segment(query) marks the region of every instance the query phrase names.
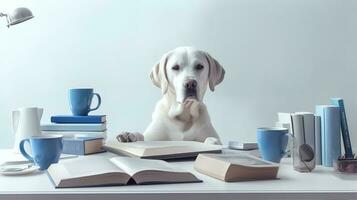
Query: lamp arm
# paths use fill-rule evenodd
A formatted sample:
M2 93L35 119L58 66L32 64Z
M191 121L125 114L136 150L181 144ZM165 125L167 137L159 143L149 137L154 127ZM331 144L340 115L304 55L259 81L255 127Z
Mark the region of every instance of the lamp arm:
M8 15L0 12L0 17L4 17L5 16L6 17Z

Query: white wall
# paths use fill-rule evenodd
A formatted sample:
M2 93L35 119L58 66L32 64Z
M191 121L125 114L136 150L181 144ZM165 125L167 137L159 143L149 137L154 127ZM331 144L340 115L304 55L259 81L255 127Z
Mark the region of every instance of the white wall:
M0 148L12 146L13 136L11 129L10 112L14 108L26 106L38 106L46 108L43 121L48 121L51 114L68 114L67 88L81 86L92 87L103 96L103 104L98 114L108 114L109 130L111 135L123 130L136 131L143 131L148 124L156 101L160 98L160 90L152 85L148 75L154 63L167 51L180 45L192 45L208 51L226 68L226 78L213 94L208 92L205 100L215 127L226 143L229 139L244 140L255 140L255 131L257 127L274 125L277 111L313 111L316 104L329 103L329 97L337 96L345 98L353 142L357 146L357 103L356 99L357 47L357 1L321 0L181 0L160 1L105 0L18 1L2 0L0 4L1 11L10 11L19 6L29 7L36 17L28 22L7 29L4 18L0 24L0 119L1 131Z

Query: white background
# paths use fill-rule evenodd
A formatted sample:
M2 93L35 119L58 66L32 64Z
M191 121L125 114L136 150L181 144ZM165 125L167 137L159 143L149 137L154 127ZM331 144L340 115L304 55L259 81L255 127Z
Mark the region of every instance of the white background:
M214 93L208 92L205 99L214 125L224 142L231 140L255 141L256 137L256 127L272 126L276 120L278 111L314 111L315 105L329 103L329 97L344 97L354 146L357 146L357 103L356 99L357 47L357 1L343 0L166 0L135 1L131 0L60 0L6 1L0 0L0 11L9 12L20 5L32 9L35 18L7 29L5 17L0 20L0 95L0 148L9 147L13 144L13 134L11 128L11 110L19 107L30 106L44 107L45 111L42 121L47 122L51 114L70 114L66 91L72 87L93 87L103 98L102 107L94 114L107 114L109 130L111 137L123 130L143 132L150 121L154 105L161 95L160 90L152 85L148 75L152 67L165 52L178 46L192 45L207 51L221 63L226 70L226 77L222 84L217 87Z

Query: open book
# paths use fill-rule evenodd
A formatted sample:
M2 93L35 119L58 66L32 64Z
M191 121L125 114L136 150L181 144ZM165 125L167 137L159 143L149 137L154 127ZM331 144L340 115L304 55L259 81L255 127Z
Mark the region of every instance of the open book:
M202 182L189 172L174 167L165 161L157 160L147 160L125 157L119 157L107 158L100 156L86 156L74 159L62 160L58 164L53 164L47 169L48 174L56 188L80 187L93 186L119 185L136 184L144 184L167 183Z
M111 141L106 143L102 148L106 150L115 153L129 156L142 158L161 159L186 158L184 157L196 157L200 153L221 153L222 145L217 145L207 144L199 142L193 141L140 141L136 142L124 143L116 141Z
M257 180L272 179L276 179L279 167L278 164L263 160L257 157L247 154L200 154L197 158L194 164L194 169L201 173L208 175L221 180L229 182L240 181Z

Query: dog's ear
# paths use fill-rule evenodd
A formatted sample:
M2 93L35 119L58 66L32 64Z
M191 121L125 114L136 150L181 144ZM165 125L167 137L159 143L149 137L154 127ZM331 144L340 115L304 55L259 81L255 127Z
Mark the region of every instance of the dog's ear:
M215 86L222 82L224 78L225 72L224 68L221 66L219 62L212 57L207 53L205 53L205 55L209 65L209 76L208 74L209 86L210 90L213 91L215 90Z
M166 70L166 66L168 58L170 54L171 53L165 53L167 54L163 55L159 62L154 66L150 74L150 77L154 85L162 89L162 94L164 94L167 92L168 88L168 82Z

